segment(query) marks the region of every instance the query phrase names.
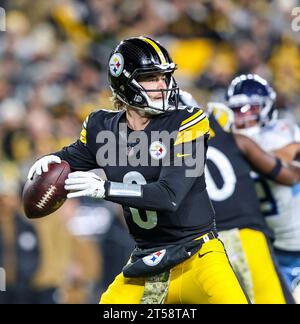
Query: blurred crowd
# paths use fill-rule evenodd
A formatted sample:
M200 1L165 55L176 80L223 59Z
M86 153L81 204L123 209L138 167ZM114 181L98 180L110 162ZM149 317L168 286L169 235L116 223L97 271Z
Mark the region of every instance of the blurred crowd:
M257 1L243 0L150 0L3 0L0 4L6 11L6 31L0 32L0 240L0 267L7 269L7 283L11 293L0 294L0 301L17 302L41 302L78 303L97 302L101 292L112 280L126 261L134 244L127 234L119 206L104 202L70 200L52 216L38 221L28 221L23 215L20 200L22 188L29 168L38 157L57 150L75 140L79 135L82 122L91 111L101 108L111 109L110 92L106 79L106 70L108 57L113 47L123 38L141 35L153 36L170 50L173 60L179 65L175 76L181 88L190 92L204 106L210 99L224 101L225 89L234 76L241 73L257 73L271 82L278 93L277 106L281 113L300 121L300 32L292 30L292 9L300 5L296 0Z

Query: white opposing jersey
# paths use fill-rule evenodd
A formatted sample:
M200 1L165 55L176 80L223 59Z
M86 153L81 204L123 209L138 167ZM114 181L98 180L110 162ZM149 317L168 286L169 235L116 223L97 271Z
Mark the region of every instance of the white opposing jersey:
M261 147L262 147L267 151L271 151L283 148L285 146L294 142L300 143L300 130L298 126L294 122L289 119L278 119L273 121L270 125L263 127L260 132L258 141L259 141Z
M295 251L300 251L300 183L290 187L290 186L279 185L268 180L266 183L259 188L259 197L262 192L264 194L262 207L264 205L263 211L266 217L267 223L274 233L275 239L274 246L282 250ZM279 149L293 142L300 142L300 130L298 126L290 120L286 119L280 119L274 121L266 127L262 128L259 134L253 138L265 151L271 151Z

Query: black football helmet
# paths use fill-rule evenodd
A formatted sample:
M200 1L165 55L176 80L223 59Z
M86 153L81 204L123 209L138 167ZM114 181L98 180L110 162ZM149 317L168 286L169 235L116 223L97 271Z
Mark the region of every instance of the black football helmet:
M150 114L159 114L171 109L177 108L178 104L178 98L179 90L173 76L176 66L166 49L158 42L150 38L149 37L135 37L123 40L114 50L111 54L109 59L108 74L108 78L112 92L117 98L126 104L135 108L140 109ZM157 73L161 73L165 75L167 88L155 90L146 90L139 84L138 80L142 77ZM162 91L162 100L151 100L148 94L155 91L156 92Z

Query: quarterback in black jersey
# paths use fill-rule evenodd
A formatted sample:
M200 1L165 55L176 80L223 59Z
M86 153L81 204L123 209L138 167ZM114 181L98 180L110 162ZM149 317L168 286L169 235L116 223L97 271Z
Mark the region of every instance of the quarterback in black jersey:
M207 194L204 173L205 160L209 133L209 121L201 109L189 107L177 108L179 90L173 77L176 66L163 46L154 40L146 37L136 37L122 41L112 53L109 60L108 74L115 106L121 110L116 112L101 110L95 111L85 120L79 140L73 144L36 162L28 175L47 171L48 163L65 160L70 164L72 171L66 181L66 189L70 191L68 198L87 196L119 203L123 206L124 214L130 233L136 241L136 247L128 263L102 296L100 303L248 303L248 299L242 289L231 267L222 244L215 230L214 212ZM89 170L103 167L108 180L103 180Z
M100 110L90 115L83 130L84 135L74 144L55 154L62 159L68 161L73 170L88 170L98 168L103 168L109 181L105 182L103 187L105 199L122 204L127 225L139 248L143 249L175 243L183 243L214 230L214 213L205 188L205 181L203 172L191 177L186 176L186 172L189 168L186 161L190 157L196 156L197 145L195 141L191 147L191 153L182 153L181 149L177 150L182 145L176 144L186 136L183 128L185 121L190 120L188 128L196 133L202 134L204 141L198 144L206 146L209 129L208 121L202 110L194 109L185 109L180 111L170 111L152 118L143 131L149 143L144 154L144 164L135 166L130 163L131 156L140 154L143 148L140 144L143 138L139 138L139 131L134 131L126 126L126 114L125 110L118 113ZM125 165L120 165L122 161L122 151L118 150L113 158L104 162L99 156L101 150L110 150L108 143L100 143L95 140L104 131L120 135L116 137L118 147L123 145L127 160ZM170 133L179 130L175 143L173 147L168 143L160 141L161 129ZM73 190L77 184L76 179L68 185L68 189ZM119 131L125 124L124 134L129 139L123 141L124 137ZM134 143L130 142L131 136L134 132ZM186 194L191 191L196 194L190 195ZM180 160L177 167L175 159ZM204 147L202 153L203 155L207 147ZM143 162L140 157L139 161Z

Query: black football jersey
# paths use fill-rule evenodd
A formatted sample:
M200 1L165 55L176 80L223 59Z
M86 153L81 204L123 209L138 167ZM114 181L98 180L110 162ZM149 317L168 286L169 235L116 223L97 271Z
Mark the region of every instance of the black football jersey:
M205 178L203 170L193 172L193 177L186 173L195 169L192 162L203 159L203 169L207 148L207 142L209 134L209 122L204 112L198 108L182 107L178 110L174 110L153 117L143 131L132 131L127 127L125 111L116 112L101 110L92 113L84 123L80 138L73 144L55 153L70 164L72 171L86 171L98 168L103 168L108 180L105 184L105 199L122 205L127 225L138 246L142 248L161 246L168 244L185 242L215 229L214 212L206 190ZM172 140L165 140L162 131L173 134ZM144 163L132 163L133 157ZM198 157L196 152L202 152L202 157ZM113 134L116 139L108 139Z
M207 154L206 179L209 195L216 213L216 225L218 231L236 228L250 228L260 230L268 234L269 233L263 217L260 212L260 208L255 188L255 184L250 175L251 167L242 154L237 145L233 133L224 131L212 113L209 117L211 132L211 136L209 142L209 148Z

